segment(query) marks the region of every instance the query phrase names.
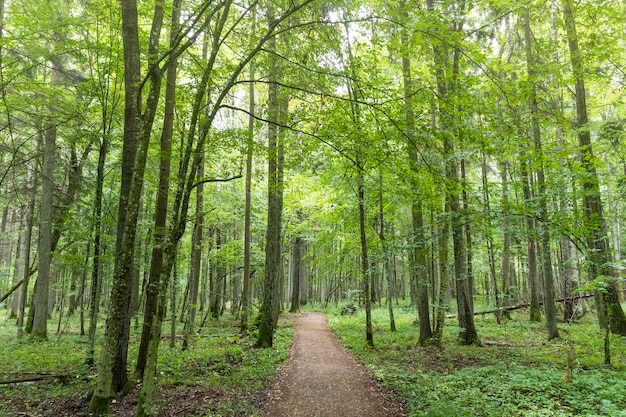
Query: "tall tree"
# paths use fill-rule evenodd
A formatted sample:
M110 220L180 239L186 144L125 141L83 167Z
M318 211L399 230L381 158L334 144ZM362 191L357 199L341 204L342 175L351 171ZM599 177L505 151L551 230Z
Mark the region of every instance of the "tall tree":
M556 312L554 282L552 266L551 245L547 203L547 194L544 167L544 156L542 148L541 131L539 121L538 101L536 90L536 79L535 58L532 51L532 40L530 22L530 10L526 8L523 15L526 59L528 75L530 79L530 84L528 94L529 105L531 114L531 128L535 151L535 156L538 160L537 165L537 176L539 204L538 216L540 220L540 230L542 246L541 260L544 288L544 309L547 325L548 341L558 337L558 329L556 323Z
M607 227L603 212L603 206L596 167L597 161L594 155L591 140L591 134L588 124L585 79L585 70L579 43L574 12L570 0L563 0L562 4L564 21L568 42L571 64L575 82L575 94L576 124L580 162L583 169L582 181L583 195L584 232L587 243L587 256L592 281L600 278L603 283L603 288L598 290L596 298L600 325L614 333L626 336L626 317L620 303L615 276L615 272L612 265L613 261L608 238Z
M242 333L247 332L248 326L248 320L250 305L250 282L252 274L251 261L251 219L252 197L252 177L254 141L255 101L255 63L253 58L249 65L250 82L249 87L248 130L246 140L246 163L245 186L245 202L244 225L244 250L243 261L244 265L242 294L241 303L241 319L240 326ZM252 31L254 34L256 23L255 8L252 11Z
M143 114L141 110L141 87L142 89L138 14L136 0L123 0L121 6L124 55L125 112L124 117L124 143L122 153L122 180L120 186L120 191L114 275L111 292L111 303L107 319L104 344L98 366L99 370L97 383L90 404L90 412L96 415L104 415L108 413L110 394L125 390L128 381L127 368L127 359L130 325L130 306L133 277L133 264L135 241L149 140L160 97L160 91L163 69L159 67L159 43L164 12L162 0L158 1L155 5L148 51L148 68L149 91Z
M445 43L435 39L433 43L434 65L438 96L439 116L437 129L443 141L443 146L446 182L446 210L451 219L451 227L453 243L454 265L454 273L457 302L459 326L459 339L462 344L480 344L473 318L473 293L468 275L467 250L463 227L464 215L461 209L461 202L460 195L462 191L459 175L459 158L455 150L455 139L454 134L460 134L460 129L455 124L455 95L459 94L458 84L460 52L459 46L455 46L451 52ZM456 7L448 10L455 18L448 30L453 34L459 34L463 29L463 21L461 17L464 12L464 2L447 7ZM430 13L434 14L434 6L432 0L427 0L427 8Z
M268 195L268 216L266 234L265 259L265 276L263 300L259 313L260 317L259 331L256 343L258 347L269 347L273 345L275 311L277 307L277 293L279 289L280 277L282 266L281 246L282 212L282 197L283 193L281 157L282 139L278 132L279 115L280 111L279 80L277 57L273 56L270 60L268 79L268 153ZM276 35L267 42L269 52L277 53ZM274 6L269 4L267 14L270 26L276 17Z
M424 344L433 337L429 311L429 301L427 272L427 255L424 232L423 205L417 192L419 186L418 145L415 122L414 98L415 90L411 70L410 49L408 31L404 29L400 35L402 63L404 104L405 110L407 146L410 170L413 175L412 186L416 191L411 203L411 222L414 241L414 249L410 258L412 281L416 284L418 317L420 325L419 343ZM408 21L407 5L403 0L400 4L400 13L405 22Z
M42 149L43 160L41 202L40 207L38 258L38 268L34 299L35 308L31 333L31 337L47 339L47 326L48 318L50 270L52 251L52 237L54 172L57 130L53 123L45 131Z

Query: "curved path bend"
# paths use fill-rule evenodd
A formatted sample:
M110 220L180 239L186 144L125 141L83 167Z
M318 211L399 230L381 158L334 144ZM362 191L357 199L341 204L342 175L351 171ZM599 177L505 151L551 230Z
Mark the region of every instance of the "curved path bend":
M405 416L402 405L387 397L365 369L326 327L325 313L305 313L296 320L294 339L289 358L277 375L275 383L268 393L269 399L264 409L266 417L398 417Z

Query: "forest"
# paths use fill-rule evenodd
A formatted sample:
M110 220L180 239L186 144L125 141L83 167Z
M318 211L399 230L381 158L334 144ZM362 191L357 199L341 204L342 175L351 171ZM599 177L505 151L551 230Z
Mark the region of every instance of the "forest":
M626 205L626 2L622 0L145 0L0 0L0 415L242 415L260 415L259 397L289 352L294 322L301 311L326 311L328 326L412 416L519 416L626 415L626 320L625 309ZM185 395L184 409L174 411L172 396Z

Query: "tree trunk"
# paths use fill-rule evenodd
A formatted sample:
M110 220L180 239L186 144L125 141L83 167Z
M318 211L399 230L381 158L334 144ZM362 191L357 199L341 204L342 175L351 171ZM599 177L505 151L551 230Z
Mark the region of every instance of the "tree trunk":
M420 326L419 344L424 344L433 337L432 327L430 323L427 264L427 251L425 245L422 203L416 195L411 204L412 230L414 241L414 249L411 254L410 259L411 282L414 283L415 295ZM402 48L403 86L405 106L405 116L407 128L406 132L408 155L411 172L415 177L413 180L414 188L418 189L418 178L419 172L417 150L418 145L416 136L415 119L413 108L413 83L411 75L411 64L407 48L408 41L406 33L401 36ZM406 19L406 6L403 2L401 12Z
M97 169L96 186L94 201L94 222L93 226L94 232L92 271L91 280L90 305L90 320L88 334L88 345L86 361L87 365L92 365L94 361L95 336L96 332L101 292L101 271L102 267L101 262L102 251L101 246L102 224L102 202L104 179L104 171L109 142L107 128L104 126L102 141L100 146Z
M56 130L56 126L51 126L46 129L43 147L42 191L40 210L39 241L38 252L38 265L36 287L34 298L34 306L35 306L31 336L35 338L47 339L47 328L49 297L49 286L51 259L52 220L54 179L54 169L56 138L57 134Z
M17 333L18 337L22 337L24 332L24 322L25 310L27 302L28 290L31 271L30 263L32 239L32 231L34 219L35 202L36 194L35 192L37 180L37 171L29 164L27 167L27 174L26 184L30 197L27 208L24 214L26 217L24 244L21 246L22 252L20 256L24 265L23 271L22 282L19 295L20 301L17 322Z
M363 278L364 294L366 317L366 341L369 346L374 347L371 311L370 282L371 273L368 255L366 228L365 191L364 180L365 175L359 157L357 157L357 167L358 171L357 176L358 186L357 190L358 196L359 220L360 232L361 254L361 266Z
M194 330L195 324L195 316L198 309L197 305L199 285L201 276L202 262L202 252L204 228L203 227L204 220L203 209L204 204L203 199L203 183L197 186L196 195L196 207L195 222L192 239L193 245L191 261L191 269L188 282L189 302L188 300L187 317L185 323L183 346L184 350L188 348L190 336ZM204 165L203 161L198 169L198 178L204 177Z
M146 298L142 331L135 372L135 379L142 379L145 370L148 346L153 322L156 311L160 277L163 265L163 256L164 244L167 234L167 226L166 226L171 166L171 155L174 119L174 112L176 100L177 61L175 57L167 68L163 127L160 142L160 154L159 181L156 194L153 240L149 277L146 289ZM174 7L176 11L172 17L172 24L170 36L170 49L175 48L175 39L178 33L178 22L174 21L179 8L175 0Z
M544 172L544 158L541 139L536 89L534 82L536 77L535 62L532 52L532 42L529 11L527 8L524 12L525 45L527 69L531 84L529 88L529 103L532 121L532 133L536 158L539 158L537 172L537 176L539 199L539 205L538 216L540 220L540 230L542 246L541 262L542 266L544 289L544 309L547 325L548 341L558 337L558 331L556 323L556 312L554 282L552 266L549 224L548 220L547 199Z
M528 215L524 218L526 219L528 255L528 280L530 291L530 322L537 322L541 321L541 314L539 298L537 261L536 248L536 232L535 221L532 215ZM532 209L532 196L529 175L529 167L526 158L525 152L522 152L520 159L524 200L528 211Z
M502 251L501 272L503 284L503 303L506 305L514 304L517 300L517 290L513 289L514 285L512 281L512 275L513 265L511 261L511 236L510 213L509 205L508 182L508 162L502 162L500 165L500 170L502 185L502 203L503 209L502 222L503 244Z
M127 369L127 359L130 324L130 307L135 239L148 147L154 120L159 101L162 73L157 66L158 48L163 17L162 2L156 2L148 52L150 86L144 114L140 115L140 60L137 7L136 0L122 0L122 33L124 48L125 100L124 141L122 160L122 182L120 188L120 200L118 214L118 227L113 285L111 291L111 306L107 320L104 344L99 364L99 373L97 383L90 404L90 412L96 415L108 414L109 400L111 393L125 390L128 380Z
M250 75L249 94L249 108L248 127L246 149L246 166L245 189L244 240L244 260L243 285L241 303L241 316L240 329L242 333L246 333L248 329L248 320L250 308L250 282L252 274L251 263L251 229L252 171L254 144L255 99L255 84L253 81L255 78L255 65L254 60L251 60L249 70ZM254 34L256 17L255 9L252 10L252 31Z
M383 273L385 274L387 285L387 296L388 310L390 322L390 332L396 332L396 326L393 308L393 301L394 287L391 264L391 260L392 256L386 242L384 214L383 193L383 183L382 172L379 172L379 228L378 232L381 243L381 249L384 257L383 266Z
M140 56L137 9L136 0L123 0L121 4L123 45L124 49L125 110L124 119L124 139L122 153L122 169L119 198L114 277L111 293L111 304L107 320L104 345L99 363L99 371L97 384L90 402L90 412L97 416L108 414L109 402L112 389L117 391L120 383L126 383L126 359L124 345L128 339L126 335L130 324L128 313L130 297L129 283L126 276L119 272L122 255L132 248L125 248L123 244L136 153L137 153L140 122L138 103L140 94L139 88L140 80Z
M279 102L278 71L276 59L272 59L270 63L268 99L268 212L265 253L265 280L263 288L263 300L261 308L259 329L256 346L261 347L273 347L274 319L277 300L276 295L280 281L281 258L280 247L281 225L281 210L280 201L282 194L279 181L279 159L278 128L277 124L279 113ZM270 5L267 12L269 22L271 26L275 18L274 6ZM276 52L276 35L268 41L268 50Z
M607 281L604 290L597 296L599 324L603 328L607 328L613 333L626 336L626 317L620 304L615 277L615 272L612 266L613 261L608 239L606 222L604 216L598 177L595 166L596 160L593 154L590 131L588 125L584 70L578 43L575 19L569 0L563 0L563 12L573 73L576 81L575 89L576 97L577 132L581 162L584 172L582 179L584 217L588 251L587 256L590 264L591 280L602 278Z
M291 306L289 311L293 313L300 311L300 286L302 274L302 254L303 238L296 236L292 250L292 275L291 280L292 284L291 293Z
M459 72L459 51L456 47L450 57L447 45L437 42L433 43L433 52L438 95L440 120L438 128L443 140L446 179L448 183L446 189L446 210L451 219L451 226L453 242L454 264L454 273L460 331L459 339L462 344L480 344L474 324L472 310L473 303L472 298L471 280L468 274L467 251L463 221L465 216L461 209L461 202L460 195L463 191L459 177L459 171L453 136L458 130L455 126L455 106L449 101L458 91L457 83ZM462 32L462 21L455 21L450 30L457 32ZM434 12L433 0L426 0L428 12Z
M492 226L491 221L492 217L487 175L487 157L483 148L482 155L482 159L481 170L482 174L483 196L484 208L487 221L488 221L486 235L487 252L488 256L490 276L490 281L493 288L493 302L496 309L501 306L501 300L496 271L496 265L493 244ZM501 314L496 313L496 320L499 325L501 321Z
M223 283L226 278L226 271L222 265L222 260L218 260L212 264L214 272L210 307L211 317L218 320L220 315L223 301ZM214 230L214 247L215 251L219 252L222 246L222 231L216 227Z

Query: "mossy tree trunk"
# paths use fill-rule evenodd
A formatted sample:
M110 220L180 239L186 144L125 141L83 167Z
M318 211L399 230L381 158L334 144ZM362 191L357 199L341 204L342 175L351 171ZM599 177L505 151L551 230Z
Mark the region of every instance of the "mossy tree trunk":
M278 287L280 282L280 271L282 267L280 246L282 206L281 202L282 188L280 183L278 129L279 105L278 66L277 57L273 56L269 64L268 109L268 186L267 194L268 202L268 214L266 234L265 257L265 278L263 288L263 299L260 311L259 329L256 346L265 348L273 346L274 327L274 317L276 308ZM267 14L270 26L274 23L275 15L274 6L269 4ZM268 50L276 52L277 47L276 37L274 34L267 43Z

